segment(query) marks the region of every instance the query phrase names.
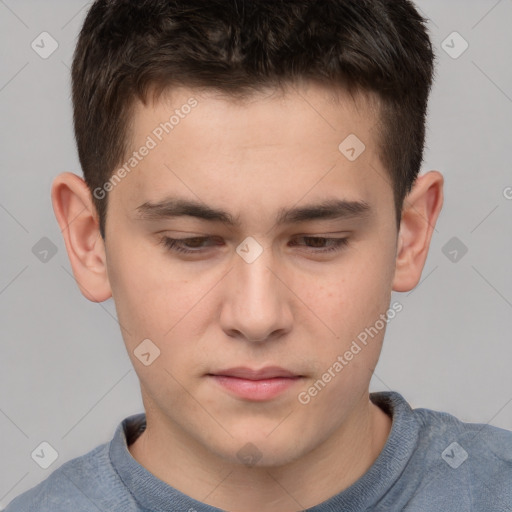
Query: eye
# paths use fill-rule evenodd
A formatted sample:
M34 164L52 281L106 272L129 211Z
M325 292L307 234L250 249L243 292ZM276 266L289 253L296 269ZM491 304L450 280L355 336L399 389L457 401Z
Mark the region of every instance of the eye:
M193 237L178 239L165 236L161 238L160 242L168 251L183 254L199 254L209 247L221 245L219 241L213 237ZM312 236L302 236L295 239L289 244L292 246L304 246L313 253L328 253L340 251L348 244L348 238L335 238ZM296 240L303 240L306 244L299 244Z
M348 243L348 238L334 238L311 236L304 236L294 239L297 240L302 240L306 242L306 247L314 250L311 252L326 253L333 252L342 250ZM293 242L291 245L300 245Z
M185 254L189 254L200 253L201 249L205 248L204 243L210 241L214 241L213 237L195 237L179 239L175 239L166 236L161 239L160 243L170 251ZM219 245L217 242L212 245Z

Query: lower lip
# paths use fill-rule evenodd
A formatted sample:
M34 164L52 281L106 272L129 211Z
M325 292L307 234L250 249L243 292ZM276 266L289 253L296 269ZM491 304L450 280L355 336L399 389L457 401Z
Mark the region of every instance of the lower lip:
M211 375L210 377L214 379L221 386L239 397L249 400L256 401L263 401L271 399L289 389L299 381L301 377L280 377L258 380L252 380L234 377Z

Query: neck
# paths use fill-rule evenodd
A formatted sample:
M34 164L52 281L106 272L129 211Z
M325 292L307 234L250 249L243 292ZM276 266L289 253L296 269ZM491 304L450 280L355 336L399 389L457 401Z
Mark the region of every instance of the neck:
M365 394L356 408L341 426L313 450L293 462L277 467L249 467L228 462L190 440L183 431L171 431L158 429L157 424L168 426L162 422L153 422L147 417L147 428L129 448L131 455L143 466L162 481L194 499L225 510L236 510L240 512L293 512L317 505L347 488L360 478L370 467L383 449L391 428L391 419L379 408L369 401L369 396Z

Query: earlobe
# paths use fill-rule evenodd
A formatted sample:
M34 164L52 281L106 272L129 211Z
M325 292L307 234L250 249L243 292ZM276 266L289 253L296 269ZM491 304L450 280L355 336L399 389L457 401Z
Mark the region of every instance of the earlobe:
M105 247L99 229L99 225L96 210L89 190L83 179L73 173L62 173L53 182L51 195L54 212L63 235L68 255L75 279L83 295L92 302L102 302L112 296L107 270Z
M430 171L417 179L412 190L405 199L398 241L395 274L393 282L393 290L400 292L410 291L417 285L420 280L430 245L431 238L443 203L443 177L438 171Z

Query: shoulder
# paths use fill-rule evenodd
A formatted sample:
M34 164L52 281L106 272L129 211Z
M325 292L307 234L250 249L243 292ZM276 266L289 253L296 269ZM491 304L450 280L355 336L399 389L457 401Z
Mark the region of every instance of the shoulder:
M465 422L448 413L421 408L411 410L420 426L421 443L442 447L445 442L451 439L461 447L459 448L455 445L444 455L450 457L452 449L464 456L463 449L467 454L466 461L471 459L482 463L486 462L499 465L504 469L512 470L512 431L507 430L483 423L473 423Z
M102 510L117 511L121 501L123 505L123 510L130 512L138 510L129 496L125 496L124 487L110 461L109 454L110 443L106 443L99 446L82 456L73 459L63 464L36 486L20 495L10 502L4 512L70 512L89 512L93 510Z
M448 413L423 408L411 409L411 415L419 425L415 456L413 458L417 471L423 466L423 482L421 487L435 489L440 499L444 499L448 493L458 497L474 510L510 511L512 500L512 432L483 423L473 423L465 422Z
M392 429L386 446L391 447L388 453L387 467L400 466L398 475L386 495L386 502L408 504L418 510L471 510L475 512L511 512L512 496L512 432L486 424L465 422L448 413L424 408L412 408L402 395L393 391L373 393L370 399L393 418Z
M482 462L486 461L501 465L508 469L512 469L512 431L507 430L483 423L473 423L465 422L448 413L424 408L412 408L403 396L396 392L380 392L372 394L372 400L387 412L392 415L394 420L400 422L400 431L415 431L417 435L416 451L428 450L432 454L442 448L441 455L452 443L456 443L467 452L468 456L465 460L471 459ZM444 456L451 455L452 448L455 454L465 455L454 445Z

